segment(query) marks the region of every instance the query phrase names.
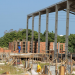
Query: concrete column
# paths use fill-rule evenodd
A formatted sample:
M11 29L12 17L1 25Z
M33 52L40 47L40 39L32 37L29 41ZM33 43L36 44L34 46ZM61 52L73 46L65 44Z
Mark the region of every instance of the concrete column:
M48 9L46 9L46 50L48 50L48 27L49 15ZM46 52L47 54L47 51Z
M28 46L28 23L29 17L27 15L27 24L26 35L26 52L27 54Z
M38 33L38 53L40 53L40 36L41 24L41 12L39 12L39 22Z
M60 43L58 41L58 54L59 52Z
M31 53L33 53L33 45L34 33L34 15L32 15L32 35L31 46Z
M65 52L66 50L65 55L66 55L65 58L67 58L68 52L68 41L69 29L69 17L70 5L69 1L67 0L67 8L66 21L66 45Z
M58 6L56 4L56 9L55 22L55 34L54 47L54 57L57 57L57 33L58 21Z

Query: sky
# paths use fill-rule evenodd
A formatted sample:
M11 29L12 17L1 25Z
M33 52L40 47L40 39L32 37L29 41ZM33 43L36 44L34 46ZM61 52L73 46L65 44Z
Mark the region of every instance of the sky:
M47 7L58 2L62 1L63 0L0 0L0 37L3 37L4 33L5 30L9 31L10 29L17 30L17 32L20 28L25 29L26 29L26 27L27 15L34 12ZM59 18L58 21L58 35L65 35L66 33L66 12L64 11L60 11L58 17ZM53 32L51 31L55 32L55 13L50 13L49 16L49 26L48 28L49 32ZM70 18L69 29L69 34L73 34L75 33L74 31L75 27L74 23L75 25L75 16L70 14ZM44 32L46 29L46 15L42 15L41 18L41 33L45 33ZM34 22L34 30L38 32L38 17L39 16L35 17ZM32 29L32 18L30 18L29 21L29 29Z

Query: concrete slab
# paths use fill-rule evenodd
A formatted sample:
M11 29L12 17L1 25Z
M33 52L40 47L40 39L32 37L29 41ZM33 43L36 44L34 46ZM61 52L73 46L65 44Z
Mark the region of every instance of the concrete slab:
M5 65L5 63L0 63L0 65Z
M32 69L34 69L34 71L37 71L37 65L38 64L34 63Z
M50 69L48 65L48 67L49 71L51 71L52 75L55 75L55 66L50 66Z

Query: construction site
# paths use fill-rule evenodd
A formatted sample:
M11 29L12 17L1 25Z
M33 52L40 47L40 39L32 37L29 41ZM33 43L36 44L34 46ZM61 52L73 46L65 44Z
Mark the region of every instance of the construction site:
M22 41L18 40L14 40L13 42L9 42L9 48L7 50L2 48L0 48L0 74L3 75L75 75L75 53L70 53L68 50L68 44L69 28L69 13L75 15L75 0L65 0L60 2L59 2L55 4L51 5L50 6L46 8L35 12L27 15L26 37L26 39L22 39ZM65 43L63 43L57 42L57 37L58 33L57 35L58 27L58 12L62 10L65 11L66 15L66 32L65 41L66 39ZM55 12L55 31L54 42L49 42L48 39L48 27L49 17L49 13L52 13ZM47 14L46 15L46 38L45 36L46 42L41 42L40 40L41 20L41 15ZM36 16L39 16L38 29L38 41L34 41L34 20ZM28 41L28 29L29 19L32 18L32 34L31 41ZM21 47L21 51L19 54L18 50L18 46L20 45Z

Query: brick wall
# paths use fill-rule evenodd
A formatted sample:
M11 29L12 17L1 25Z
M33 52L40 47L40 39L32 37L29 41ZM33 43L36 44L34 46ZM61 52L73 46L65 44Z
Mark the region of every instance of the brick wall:
M17 43L16 41L16 46L15 51L13 51L13 50L14 45L13 47L14 43L13 42L9 42L9 50L10 50L14 52L17 52L18 52L17 47ZM45 44L47 43L43 42L40 42L40 53L44 53L42 52L46 53L43 51L41 50L46 50ZM54 49L53 46L54 48L54 44L55 43L51 42L47 45L49 45L49 50L53 50ZM60 46L62 44L63 46L63 51L66 51L65 50L65 43L61 43L60 43L59 46L59 53L61 53ZM28 51L26 52L30 53L30 41L28 41ZM23 45L22 47L23 41L20 41L21 47L21 52L23 52L23 48L22 50ZM36 44L36 54L38 51L38 41ZM34 54L35 46L35 42L33 42L33 52ZM58 48L58 42L57 44L57 50ZM26 46L25 45L25 47L26 47ZM63 53L64 53L65 52L63 52Z
M15 52L14 49L14 42L9 42L9 50L5 50L2 48L0 48L0 52L11 52L18 53L17 47L17 43L16 41L15 48ZM43 42L40 42L40 53L44 53L42 52L46 53L43 51L41 50L46 50L45 44L47 43ZM63 51L66 51L65 50L65 43L59 43L59 53L61 53L60 46L61 45L63 45ZM49 45L49 50L53 50L53 42L50 42ZM28 41L28 51L27 51L29 54L30 50L30 41ZM36 44L36 53L38 53L38 41ZM22 47L23 42L22 41L20 42L21 46L21 52L23 52ZM35 49L34 50L35 46L35 42L33 42L33 53ZM57 50L58 48L58 42L57 44ZM64 53L66 52L62 52Z
M10 50L5 50L2 48L0 48L0 53L6 52L4 53L10 53L12 51Z
M3 48L0 48L0 52L3 52L4 51Z

